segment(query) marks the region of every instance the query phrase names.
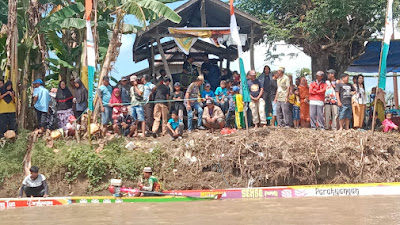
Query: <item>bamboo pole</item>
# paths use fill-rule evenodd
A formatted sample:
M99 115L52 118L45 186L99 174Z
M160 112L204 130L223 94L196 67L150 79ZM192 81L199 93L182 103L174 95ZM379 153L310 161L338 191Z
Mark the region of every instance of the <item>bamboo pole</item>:
M200 7L201 15L201 23L202 27L206 27L207 26L206 17L206 7L205 0L202 0L201 3L201 9Z
M374 134L375 128L375 119L377 100L377 96L379 89L380 75L382 60L384 41L384 39L383 38L381 45L381 49L379 65L379 73L378 80L376 88L375 98L374 101L374 105L372 119L372 131ZM388 15L389 1L387 3L386 12L386 16ZM386 33L386 30L385 31Z
M161 44L160 39L159 31L157 30L156 38L158 49L162 59L164 66L165 71L167 75L171 80L170 85L170 90L173 90L173 81L172 77L167 60L163 49Z
M252 24L251 27L251 31L250 48L250 62L251 70L255 70L255 66L254 53L254 42L255 38L254 29L254 24Z
M393 78L394 92L394 99L395 109L399 109L398 96L398 86L397 77L397 73L392 73L394 74Z

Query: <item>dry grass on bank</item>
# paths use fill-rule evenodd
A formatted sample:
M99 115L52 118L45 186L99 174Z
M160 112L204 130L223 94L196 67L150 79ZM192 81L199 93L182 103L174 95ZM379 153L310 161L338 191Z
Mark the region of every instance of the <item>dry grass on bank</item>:
M400 180L400 143L399 134L385 134L378 132L373 135L370 131L357 131L351 130L342 132L324 131L315 131L308 129L284 129L273 128L269 129L252 129L247 137L246 131L239 131L231 135L223 136L219 134L213 135L201 132L194 134L179 142L169 142L163 147L169 152L169 156L175 159L175 171L166 173L161 172L161 176L169 189L225 188L230 187L292 185L345 183L388 182L395 182Z

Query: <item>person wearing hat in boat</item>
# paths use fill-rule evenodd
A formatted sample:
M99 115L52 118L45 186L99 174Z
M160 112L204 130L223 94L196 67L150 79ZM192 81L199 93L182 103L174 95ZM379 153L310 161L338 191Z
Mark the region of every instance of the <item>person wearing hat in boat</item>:
M22 197L24 192L25 193L27 197L47 197L48 195L48 186L46 178L44 175L39 173L39 168L36 166L32 166L30 169L31 174L24 179L22 183L22 185L19 191L19 196L17 197Z
M221 108L217 106L215 106L213 100L211 99L207 99L206 102L206 106L204 109L202 119L203 117L203 124L208 128L209 128L212 134L213 130L218 128L220 129L224 128L225 124L225 117L223 112Z
M152 168L150 167L145 167L143 170L143 175L145 179L145 186L142 182L138 182L138 186L140 190L140 191L151 192L159 192L160 190L160 186L158 180L155 176L152 175ZM155 196L158 194L147 193L143 193L139 192L139 193L135 195L135 197L144 196Z

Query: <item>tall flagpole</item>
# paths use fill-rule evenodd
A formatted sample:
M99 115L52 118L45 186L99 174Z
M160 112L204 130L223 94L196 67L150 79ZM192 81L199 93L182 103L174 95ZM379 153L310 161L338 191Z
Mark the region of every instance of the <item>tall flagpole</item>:
M230 0L230 13L231 17L230 24L230 29L232 38L236 44L237 45L238 53L239 63L241 82L241 87L243 98L243 102L247 103L251 101L247 83L246 74L244 67L243 61L241 57L243 52L239 32L235 15L234 11L233 0ZM244 110L245 124L247 132L247 135L249 135L249 131L247 115L247 105L249 104L243 104L246 105L246 106Z
M381 75L382 77L383 73L386 78L386 66L387 52L389 50L390 40L393 30L390 30L393 28L391 23L393 23L392 16L392 8L393 0L388 0L387 4L385 20L385 29L384 36L382 41L380 58L379 65L379 73L378 80L375 93L374 105L372 119L372 132L376 131L375 130L375 126L376 122L375 121L376 115L377 98L381 79ZM384 71L380 71L382 70L382 60L385 59ZM389 46L385 46L385 42L389 41Z

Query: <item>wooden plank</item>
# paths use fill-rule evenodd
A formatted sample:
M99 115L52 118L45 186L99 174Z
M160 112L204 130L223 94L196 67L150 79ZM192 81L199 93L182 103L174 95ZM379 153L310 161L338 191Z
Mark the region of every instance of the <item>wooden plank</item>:
M202 0L201 3L200 12L201 10L201 21L202 27L206 27L207 26L206 19L206 9L205 0Z
M398 86L397 77L397 73L393 73L393 77L394 93L394 97L395 109L399 109L398 94Z
M254 46L255 42L254 41L255 37L254 32L254 24L252 24L251 29L250 46L250 62L251 70L255 70L254 51Z
M161 56L165 71L167 75L171 80L171 81L173 80L172 77L167 60L162 47L160 40L160 36L157 29L157 32L156 39L159 52ZM174 82L170 82L170 87L172 91L173 89L173 87L172 83Z

